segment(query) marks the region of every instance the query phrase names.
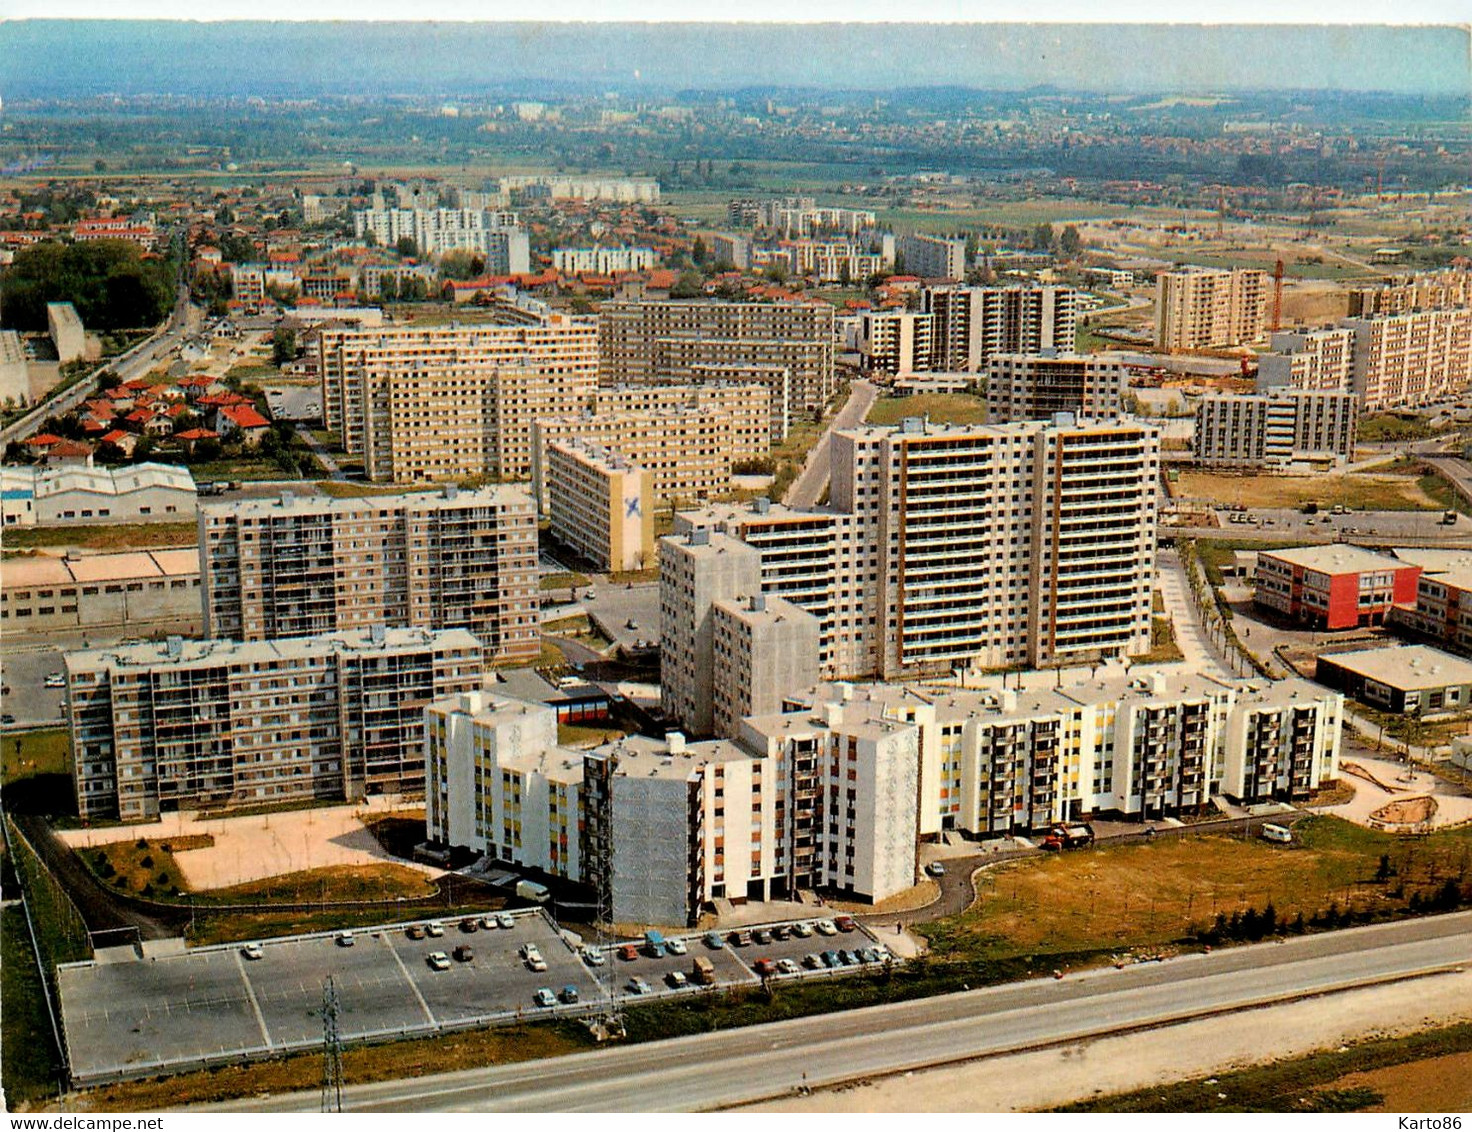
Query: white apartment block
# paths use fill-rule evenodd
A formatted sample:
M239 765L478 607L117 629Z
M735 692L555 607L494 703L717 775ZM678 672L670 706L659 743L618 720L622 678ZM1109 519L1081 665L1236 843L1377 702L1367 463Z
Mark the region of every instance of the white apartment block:
M246 643L184 640L65 653L67 675L72 768L79 815L85 820L148 821L165 812L196 808L334 799L354 801L373 794L416 794L424 789L423 710L432 701L480 686L484 651L468 631L374 630Z
M891 374L909 373L930 368L932 353L932 315L896 309L861 312L859 350L866 371Z
M504 485L472 491L455 490L341 499L293 496L207 505L199 512L199 541L203 576L202 599L206 636L250 641L363 629L379 624L438 629L463 628L477 634L489 661L534 660L540 651L537 520L535 502L520 488Z
M552 264L555 270L564 275L572 275L592 273L606 275L618 272L636 272L650 269L655 265L657 257L652 248L620 246L619 247L557 248L552 251Z
M468 848L488 856L576 880L583 874L581 853L583 752L559 747L555 709L474 690L436 700L423 709L427 837L440 845Z
M1462 393L1472 382L1472 308L1457 308L1344 319L1339 325L1354 333L1353 387L1364 413L1429 403Z
M1076 350L1078 292L1066 286L1026 284L1000 287L976 287L957 284L921 289L921 311L932 315L932 358L926 369L943 372L979 372L993 354L1037 354L1050 349L1065 355Z
M1355 336L1353 329L1339 327L1274 333L1270 340L1270 352L1259 355L1256 385L1259 392L1283 387L1314 390L1347 391L1352 389Z
M506 479L527 478L532 472L534 422L540 417L579 413L593 393L598 368L597 331L593 324L551 314L542 322L518 325L483 324L369 329L324 328L319 335L319 367L326 427L340 432L347 452L363 457L369 479L405 482L489 474Z
M486 273L494 275L524 274L530 271L528 240L515 213L467 209L396 208L359 210L353 213L355 236L362 240L371 233L377 245L392 248L403 238L412 239L419 255L434 260L449 251L462 250L478 253L486 259Z
M1149 651L1151 588L1154 571L1159 432L1154 426L1134 421L1101 423L1060 420L989 426L931 426L916 418L898 427L862 426L833 433L831 501L827 508L799 512L758 501L749 509L718 507L677 517L676 531L719 530L746 541L761 554L762 588L809 610L820 622L820 670L825 675L898 679L943 675L957 669L1077 662L1136 655ZM665 621L665 643L679 640L680 623Z
M1082 418L1112 421L1123 412L1123 394L1127 384L1127 372L1121 362L1097 355L1081 355L1044 350L1034 354L1000 353L988 357L986 397L989 422L994 423L1033 419L1051 419L1055 413L1066 412Z
M710 248L710 261L717 265L727 265L736 270L746 271L751 265L752 242L745 237L724 233L707 233L702 236Z
M853 235L876 227L876 214L872 211L833 207L820 207L810 198L795 198L789 197L751 203L750 210L738 210L755 228L780 237L807 237L819 232L840 232Z
M546 482L551 535L602 570L627 571L643 570L654 563L654 498L651 473L607 448L580 441L550 443L547 448Z
M1343 696L1297 678L1275 683L1221 681L1196 675L1135 677L1114 671L1047 690L965 689L947 686L821 684L792 689L776 710L739 719L734 737L692 743L677 731L660 740L634 735L583 753L557 747L554 710L479 693L448 698L425 711L429 837L443 846L466 846L516 865L581 879L599 889L618 923L689 925L713 902L782 899L811 890L878 902L917 883L917 845L955 830L980 839L1047 831L1054 823L1109 814L1141 821L1204 813L1211 795L1224 794L1245 804L1300 799L1336 774Z
M793 688L806 687L818 681L819 622L812 614L782 598L757 591L739 598L716 601L711 608L713 636L713 732L720 737L737 739L743 717L777 712Z
M730 418L731 458L734 462L763 457L769 454L774 440L780 440L786 432L777 433L777 422L786 420L785 409L780 412L773 407L771 388L765 382L723 380L709 374L709 379L693 385L636 385L600 386L594 391L590 408L596 414L643 413L675 410L696 409L714 416Z
M549 199L608 201L624 203L658 203L660 199L660 185L656 180L645 178L618 178L572 177L537 175L515 175L498 178L499 191L504 194L516 191L540 190Z
M1156 282L1155 346L1168 350L1202 349L1248 345L1262 340L1271 288L1269 276L1261 270L1192 267L1160 272Z
M957 237L936 237L917 233L899 237L896 247L897 255L903 261L904 273L925 278L964 279L966 272L966 239Z
M791 406L794 411L815 412L825 407L836 391L834 325L834 308L826 303L734 303L694 300L608 302L601 307L598 319L598 374L605 384L650 384L691 381L703 369L714 366L753 366L768 370L786 370L790 381Z
M1193 426L1192 451L1196 462L1208 467L1235 469L1266 468L1278 470L1321 468L1345 463L1353 458L1358 415L1357 400L1352 392L1288 387L1249 395L1209 394L1201 399Z
M867 252L848 241L822 241L807 239L782 240L776 248L767 250L770 262L783 262L792 274L813 278L820 283L837 283L862 282L881 270L884 265L881 255Z
M734 538L700 528L683 537L669 536L659 539L661 622L661 700L664 714L698 736L710 735L713 731L714 679L714 620L711 609L719 601L738 599L762 592L762 563L759 551Z
M56 351L59 363L63 365L86 357L88 350L84 325L71 302L47 302L46 307L48 331Z

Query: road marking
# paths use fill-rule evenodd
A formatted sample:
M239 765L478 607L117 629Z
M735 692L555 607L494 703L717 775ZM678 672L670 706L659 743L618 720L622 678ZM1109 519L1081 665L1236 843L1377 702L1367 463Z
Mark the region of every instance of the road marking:
M234 955L235 962L245 989L246 995L260 1030L264 1044L269 1048L273 1045L271 1037L249 978L247 974L240 954L237 951Z
M438 1025L435 1017L395 948L391 945L385 937L382 941L383 945L391 954L402 973L409 987L422 1009L428 1022L432 1027Z

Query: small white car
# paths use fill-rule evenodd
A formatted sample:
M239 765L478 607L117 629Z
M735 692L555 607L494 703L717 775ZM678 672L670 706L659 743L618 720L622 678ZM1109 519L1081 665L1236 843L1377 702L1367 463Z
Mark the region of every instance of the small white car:
M334 939L338 947L352 947L355 943L353 932L344 930L337 933Z
M438 938L444 936L444 927L439 921L432 921L426 925L426 931L427 935L434 938Z
M248 960L258 960L262 959L264 954L262 945L259 942L246 944L242 949L242 955Z
M580 955L585 963L593 967L599 967L606 964L606 957L604 953L596 947L586 946L582 948Z
M510 913L502 912L495 915L496 923L500 929L509 930L515 928L515 919Z
M685 956L687 953L687 946L684 940L680 939L671 939L664 942L666 949L670 954L678 956Z
M838 934L838 929L834 922L830 920L824 919L816 922L814 926L816 931L821 935L826 936L833 936Z
M552 991L548 988L540 988L535 991L534 998L535 1004L540 1007L549 1008L555 1005L556 998Z
M451 962L447 954L442 951L435 951L428 954L427 959L428 964L433 970L440 971L450 970Z
M643 995L652 993L652 989L646 980L638 976L631 977L626 985L626 989L630 994L639 995Z

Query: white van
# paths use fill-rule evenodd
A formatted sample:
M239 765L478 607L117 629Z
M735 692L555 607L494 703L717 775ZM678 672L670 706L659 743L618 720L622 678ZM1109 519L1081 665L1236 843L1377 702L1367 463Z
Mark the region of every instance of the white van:
M1290 844L1293 840L1292 829L1281 825L1266 823L1261 827L1261 837L1268 841L1283 844Z

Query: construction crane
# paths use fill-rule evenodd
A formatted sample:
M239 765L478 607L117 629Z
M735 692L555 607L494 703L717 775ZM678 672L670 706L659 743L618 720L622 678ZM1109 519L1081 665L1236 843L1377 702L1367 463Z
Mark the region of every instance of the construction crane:
M1280 331L1281 323L1282 292L1284 273L1284 263L1282 258L1277 258L1273 274L1274 288L1272 315L1270 328L1272 332Z

